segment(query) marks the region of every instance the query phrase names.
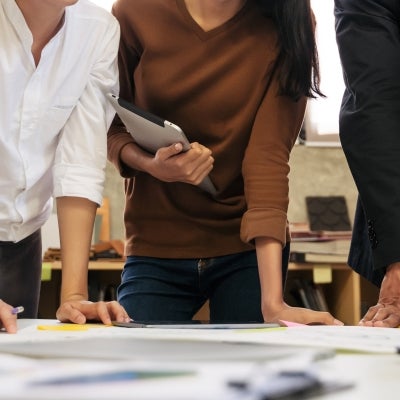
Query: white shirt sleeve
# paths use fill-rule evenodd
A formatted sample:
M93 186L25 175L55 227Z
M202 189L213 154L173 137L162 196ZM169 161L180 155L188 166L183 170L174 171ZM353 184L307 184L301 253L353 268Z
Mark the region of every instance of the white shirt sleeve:
M106 140L107 131L115 113L105 95L110 92L117 94L119 89L117 59L120 31L117 21L105 31L104 37L99 37L94 45L98 56L94 63L90 72L88 81L84 90L66 123L61 131L56 153L53 170L54 197L67 196L84 197L96 203L101 204L105 175L105 169L107 157Z

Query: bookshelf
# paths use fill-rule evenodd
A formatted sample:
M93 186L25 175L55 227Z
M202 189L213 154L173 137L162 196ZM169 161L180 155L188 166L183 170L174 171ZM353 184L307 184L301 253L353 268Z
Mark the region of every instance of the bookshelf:
M291 305L295 305L289 294L294 279L308 279L319 284L322 288L330 311L334 316L341 320L347 325L356 325L367 308L375 304L379 290L352 270L344 263L290 263L285 293L285 300ZM61 279L61 263L54 260L51 264L51 279L42 282L41 296L39 307L39 318L54 318L59 302L59 294ZM118 285L124 261L106 260L89 262L89 278L111 285ZM196 319L207 319L208 313L207 303L196 315Z
M363 300L366 298L362 286L365 283L360 276L343 263L316 264L312 263L290 263L285 292L285 299L289 305L298 305L290 295L290 293L293 283L296 279L305 279L317 283L322 289L330 312L337 318L342 321L347 325L352 325L357 324L361 317L363 301L367 301L371 306L373 301L372 295L368 294L368 300ZM319 274L327 277L320 279ZM318 269L318 274L315 273Z

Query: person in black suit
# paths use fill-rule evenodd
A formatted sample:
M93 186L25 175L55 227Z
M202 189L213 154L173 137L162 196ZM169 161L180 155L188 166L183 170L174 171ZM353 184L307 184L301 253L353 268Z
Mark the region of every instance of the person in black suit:
M346 87L340 111L340 137L343 149L356 184L359 194L354 223L352 244L349 256L349 265L361 275L380 287L379 298L376 305L369 309L359 324L365 326L396 327L400 325L400 4L399 0L335 0L336 35Z

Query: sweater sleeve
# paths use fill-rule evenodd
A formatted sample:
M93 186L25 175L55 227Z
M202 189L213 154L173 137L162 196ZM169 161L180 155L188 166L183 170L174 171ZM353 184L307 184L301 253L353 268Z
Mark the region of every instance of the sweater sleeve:
M242 169L245 187L245 194L247 205L247 210L242 218L241 231L242 241L249 242L258 237L268 237L278 240L284 246L288 239L287 216L289 184L288 179L289 169L289 157L301 127L307 99L303 98L296 102L285 96L278 96L278 82L273 79L258 110L245 156Z
M53 167L53 197L73 196L85 198L101 205L105 177L106 151L105 136L115 112L105 97L105 93L117 93L118 87L117 52L120 35L119 24L112 17L102 31L98 30L98 35L93 38L93 45L95 40L99 40L93 59L92 64L85 87L59 135L58 144Z

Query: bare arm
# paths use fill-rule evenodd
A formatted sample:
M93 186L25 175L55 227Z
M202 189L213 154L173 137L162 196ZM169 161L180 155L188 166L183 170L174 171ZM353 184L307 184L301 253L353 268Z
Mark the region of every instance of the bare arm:
M57 212L60 235L60 240L62 252L62 275L61 302L68 300L87 300L88 296L87 281L87 272L93 225L96 213L97 204L83 198L69 197L62 197L57 199Z
M262 296L262 311L265 322L279 322L280 320L291 321L305 324L312 323L318 323L330 325L343 325L340 321L336 320L332 315L327 312L321 312L298 307L291 307L285 303L283 298L282 277L282 248L281 243L276 240L265 238L256 238L256 247Z
M106 324L111 324L111 319L122 321L130 319L124 309L116 301L107 303L101 302L93 303L88 301L88 283L87 279L89 255L93 227L97 205L94 203L84 198L70 197L61 197L57 199L57 211L60 235L62 262L62 271L61 304L57 312L57 318L62 321L71 321L77 323L85 323L87 319L99 320Z

